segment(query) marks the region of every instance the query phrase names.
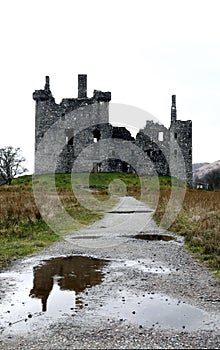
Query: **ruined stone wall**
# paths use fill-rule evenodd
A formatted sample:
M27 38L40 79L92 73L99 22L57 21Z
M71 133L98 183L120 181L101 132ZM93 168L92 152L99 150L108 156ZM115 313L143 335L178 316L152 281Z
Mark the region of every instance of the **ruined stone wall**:
M142 151L140 148L136 147L136 145L126 140L120 140L113 138L105 140L100 140L97 144L92 144L82 151L80 157L76 158L76 159L73 165L73 172L86 172L90 171L99 172L123 172L130 173L135 172L141 175L156 175L156 171L152 168L148 158Z
M50 90L49 77L46 77L46 83L43 90L37 90L33 93L33 97L36 102L35 133L35 173L38 174L59 172L68 173L72 171L123 172L131 173L136 171L140 175L170 175L186 181L190 186L192 182L192 121L177 121L176 96L172 95L171 118L171 124L169 129L161 124L148 120L144 128L140 130L134 139L125 127L113 127L109 122L109 103L112 93L95 90L91 98L87 97L87 84L86 75L78 75L78 98L63 99L60 104L56 104L55 100Z
M90 157L90 158L94 164L100 162L100 157L103 156L105 160L105 155L102 150L97 147L101 140L111 138L112 132L112 126L108 123L102 123L100 124L93 124L89 127L82 128L75 131L75 134L73 128L73 139L71 143L65 145L59 157L57 164L56 172L62 173L65 172L70 173L72 169L74 161L78 158L78 166L76 171L80 171L80 165L81 169L85 169L84 164L83 164L86 158ZM93 150L93 154L92 155L89 147L93 145L96 146ZM83 153L84 149L86 151Z
M166 175L170 175L169 166L169 145L170 139L169 132L166 127L161 124L151 121L147 121L145 127L139 131L136 137L136 143L138 147L140 147L147 156L151 164L151 168L154 167L158 175L164 176Z

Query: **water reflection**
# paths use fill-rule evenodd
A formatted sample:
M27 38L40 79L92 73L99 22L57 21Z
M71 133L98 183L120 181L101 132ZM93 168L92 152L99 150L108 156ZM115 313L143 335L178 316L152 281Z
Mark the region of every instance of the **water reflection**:
M54 286L58 285L61 291L74 291L76 294L81 292L87 288L97 285L101 283L104 275L102 271L103 267L109 262L106 260L102 260L94 258L82 256L70 256L68 257L63 257L55 258L45 261L43 265L34 267L34 274L33 287L30 292L30 296L41 299L42 305L42 311L47 311L47 304L48 298ZM80 303L79 299L77 303Z

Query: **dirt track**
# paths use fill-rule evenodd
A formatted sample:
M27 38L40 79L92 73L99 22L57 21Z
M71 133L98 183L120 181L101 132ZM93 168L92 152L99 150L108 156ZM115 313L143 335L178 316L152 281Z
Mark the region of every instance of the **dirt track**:
M89 227L66 237L64 241L53 245L41 253L16 263L9 269L0 275L1 285L1 304L2 310L0 320L1 339L0 344L2 349L59 349L90 348L220 348L220 287L205 267L195 261L184 249L182 238L159 229L151 219L151 210L131 197L123 197L117 206L102 219ZM78 303L75 308L69 308L55 316L44 313L33 314L28 309L29 288L33 288L33 267L39 265L44 260L61 257L79 256L88 257L98 258L103 265L91 272L96 280L91 288L80 286L81 290L75 297ZM148 235L170 235L175 238L169 241L134 238L135 234ZM14 299L17 306L24 298L24 314L17 324L14 314ZM55 287L53 282L52 291L48 298L48 304ZM27 281L27 276L30 280L30 286ZM57 286L62 285L59 279ZM22 289L27 282L27 288ZM57 310L61 307L57 303Z

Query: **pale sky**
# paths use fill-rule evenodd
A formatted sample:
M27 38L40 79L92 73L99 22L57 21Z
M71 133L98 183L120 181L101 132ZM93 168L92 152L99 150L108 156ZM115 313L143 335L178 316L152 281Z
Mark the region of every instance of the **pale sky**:
M77 74L88 74L88 96L92 96L94 89L112 92L112 103L126 104L142 109L155 116L159 121L169 128L170 118L171 94L177 94L177 115L179 119L186 120L191 119L193 124L193 162L212 162L220 159L219 145L220 141L220 1L216 0L116 0L109 1L99 0L37 0L1 1L0 9L1 57L0 72L1 114L0 147L10 145L21 148L27 160L26 167L33 173L34 144L35 103L32 99L33 90L43 88L46 74L50 76L52 93L58 103L65 97L77 97ZM127 120L127 124L140 128L145 125L145 120ZM121 123L120 117L115 122Z

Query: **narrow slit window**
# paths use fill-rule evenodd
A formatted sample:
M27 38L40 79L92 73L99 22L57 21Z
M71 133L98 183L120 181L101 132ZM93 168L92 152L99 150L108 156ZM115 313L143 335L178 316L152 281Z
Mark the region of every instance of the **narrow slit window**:
M71 137L68 141L68 145L71 146L73 145L73 137Z
M65 133L66 135L66 140L65 138L66 144L66 145L71 146L73 145L73 129L66 129Z
M93 139L94 143L97 143L100 139L101 138L101 134L99 129L95 129L93 132Z
M174 133L174 138L177 139L177 132Z

